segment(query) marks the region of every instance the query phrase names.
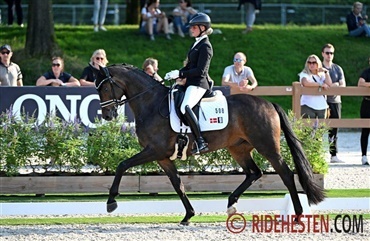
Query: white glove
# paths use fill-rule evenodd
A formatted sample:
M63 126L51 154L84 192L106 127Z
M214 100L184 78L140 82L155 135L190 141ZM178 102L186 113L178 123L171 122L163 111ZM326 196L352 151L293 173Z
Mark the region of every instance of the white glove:
M165 75L165 79L175 79L179 78L179 70L173 70L169 72Z

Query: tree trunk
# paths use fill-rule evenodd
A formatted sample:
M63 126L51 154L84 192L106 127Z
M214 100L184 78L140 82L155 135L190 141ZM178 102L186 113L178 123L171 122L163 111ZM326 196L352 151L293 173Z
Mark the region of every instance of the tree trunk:
M56 36L54 30L54 26L52 8L52 0L33 0L29 1L28 24L27 30L25 51L29 56L34 57L44 56L47 57L51 57L59 52L58 46L56 42Z
M126 0L126 20L126 24L138 24L140 20L140 2L142 1L134 0Z

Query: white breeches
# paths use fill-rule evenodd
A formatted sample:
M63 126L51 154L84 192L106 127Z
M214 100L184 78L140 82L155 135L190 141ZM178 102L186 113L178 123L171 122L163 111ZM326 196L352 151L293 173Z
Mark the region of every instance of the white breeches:
M185 106L187 105L191 108L193 108L200 100L203 96L207 90L201 87L197 86L192 86L192 85L188 87L187 87L183 101L181 105L180 110L182 114L185 114Z

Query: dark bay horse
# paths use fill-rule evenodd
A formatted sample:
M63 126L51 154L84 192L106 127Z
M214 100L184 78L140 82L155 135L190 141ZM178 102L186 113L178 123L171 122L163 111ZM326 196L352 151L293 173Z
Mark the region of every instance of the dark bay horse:
M217 131L203 132L204 138L208 141L210 152L223 148L227 149L235 160L242 168L245 174L245 179L229 197L227 206L229 215L236 212L235 205L242 194L250 185L262 176L262 172L252 158L251 153L254 148L269 161L289 191L292 200L296 215L301 215L303 211L297 192L294 180L294 174L289 168L280 154L280 135L282 130L286 139L292 155L301 185L310 203L316 204L324 200L325 196L323 189L314 182L312 169L306 157L299 141L293 132L286 114L281 107L256 96L244 94L227 96L229 111L229 124L225 129ZM122 162L118 165L113 183L110 189L107 204L107 211L112 212L118 207L115 197L119 195L119 187L122 176L130 167L150 162L157 161L169 178L175 190L179 196L186 210L186 214L180 224L188 225L190 220L194 215L194 210L187 197L174 162L168 159L174 152L177 135L170 127L170 119L162 113L168 113L168 104L167 97L169 93L169 88L156 81L139 69L130 65L123 64L110 66L96 71L97 78L95 84L99 94L102 108L102 117L106 120L112 120L117 114L117 106L125 103L129 104L133 112L136 123L136 131L140 145L144 148L141 152ZM189 134L190 142L193 143L193 135ZM127 98L124 102L120 99L123 95ZM190 147L187 152L190 156Z

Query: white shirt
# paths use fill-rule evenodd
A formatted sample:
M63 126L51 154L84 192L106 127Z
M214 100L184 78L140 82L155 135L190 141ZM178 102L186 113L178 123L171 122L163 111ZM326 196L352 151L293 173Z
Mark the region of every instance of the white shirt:
M209 37L207 35L203 35L203 36L195 38L196 40L192 47L193 48L203 39Z
M251 68L247 66L243 66L243 68L240 74L236 72L235 67L234 65L229 65L231 66L228 66L224 69L223 78L227 77L227 80L224 82L227 82L238 83L244 79L249 79L249 77L254 76L254 74Z
M145 8L142 8L141 13L142 15L146 15L149 19L150 18L154 15L150 14L152 13L148 11L147 7L143 7ZM147 21L145 20L143 20L141 25L142 27L146 25ZM157 9L155 11L156 14L160 14L161 12L161 10ZM157 18L153 18L153 24L157 23L158 18L157 20Z
M326 96L324 95L302 95L301 98L300 102L301 106L305 105L316 110L325 110L328 106L326 100ZM316 82L322 85L325 81L325 76L321 74L322 75L310 75L306 73L300 72L299 77L300 83L304 77L310 82ZM315 80L313 78L314 76Z

